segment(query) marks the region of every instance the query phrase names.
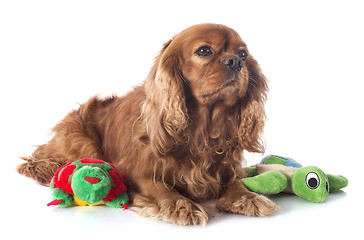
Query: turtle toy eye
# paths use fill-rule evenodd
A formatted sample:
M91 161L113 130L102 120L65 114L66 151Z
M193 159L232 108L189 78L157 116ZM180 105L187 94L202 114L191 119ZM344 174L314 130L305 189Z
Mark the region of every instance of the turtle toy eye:
M314 172L311 172L306 175L306 185L311 189L315 189L319 186L320 182L318 175Z
M326 175L325 178L325 183L326 191L329 192L329 186L328 181Z
M213 53L214 55L214 52L210 46L203 46L201 47L194 53L198 56L204 58L211 56Z

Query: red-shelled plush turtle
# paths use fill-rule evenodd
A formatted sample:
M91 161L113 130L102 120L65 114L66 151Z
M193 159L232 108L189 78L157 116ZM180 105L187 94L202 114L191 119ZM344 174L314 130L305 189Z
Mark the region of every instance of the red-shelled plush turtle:
M95 159L85 159L87 158L71 162L59 168L50 182L50 187L52 191L53 200L47 206L55 205L65 207L75 204L85 206L91 206L104 204L113 207L126 209L129 199L126 190L126 177L111 164L101 160Z

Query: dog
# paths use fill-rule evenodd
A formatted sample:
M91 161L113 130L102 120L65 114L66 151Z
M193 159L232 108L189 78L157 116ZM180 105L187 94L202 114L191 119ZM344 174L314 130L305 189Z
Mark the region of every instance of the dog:
M128 188L133 206L139 207L141 215L156 217L165 221L185 225L206 224L210 215L201 203L207 200L216 200L216 208L221 211L252 216L267 216L277 211L277 205L266 197L249 191L239 179L247 176L242 167L243 151L264 153L264 146L261 137L266 117L264 107L268 90L267 81L258 64L237 32L227 26L216 24L199 24L186 29L165 43L145 81L123 97L112 96L107 98L94 97L69 114L53 128L54 136L49 142L38 147L31 156L23 158L26 162L18 166L18 172L36 180L41 184L46 185L58 168L71 161L86 158L100 159L113 163L120 171L124 172L128 180Z

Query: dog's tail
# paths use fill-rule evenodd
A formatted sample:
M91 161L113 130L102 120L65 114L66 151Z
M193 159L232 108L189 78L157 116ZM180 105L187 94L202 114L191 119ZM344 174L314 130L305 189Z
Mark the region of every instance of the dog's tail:
M43 185L48 186L50 180L53 176L59 167L61 167L61 163L57 162L50 158L46 159L36 159L35 157L31 156L29 157L20 157L27 162L21 164L17 166L16 170L21 174L25 176L30 177L36 180L39 184Z

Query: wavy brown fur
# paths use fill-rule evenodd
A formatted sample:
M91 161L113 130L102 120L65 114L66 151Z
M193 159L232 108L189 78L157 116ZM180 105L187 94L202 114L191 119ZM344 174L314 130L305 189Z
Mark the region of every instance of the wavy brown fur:
M245 44L234 30L222 25L210 24L200 24L192 27L180 33L164 45L148 77L142 86L137 87L124 97L112 97L105 99L94 97L64 118L54 129L55 135L50 142L39 147L28 160L17 168L20 173L32 177L42 184L46 184L59 166L81 158L99 158L113 163L126 174L134 206L140 207L142 215L157 217L164 220L181 224L205 224L209 216L199 202L211 199L218 199L217 208L222 211L251 215L268 215L276 210L276 205L265 197L249 192L239 180L245 176L241 166L243 159L243 151L264 152L261 136L265 120L264 104L267 91L267 82L257 63L249 53L241 70L232 72L221 63L227 56L235 56L237 49L243 49L248 52ZM209 44L215 49L214 55L208 58L200 58L194 53L198 47Z

